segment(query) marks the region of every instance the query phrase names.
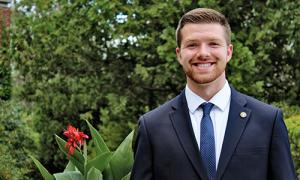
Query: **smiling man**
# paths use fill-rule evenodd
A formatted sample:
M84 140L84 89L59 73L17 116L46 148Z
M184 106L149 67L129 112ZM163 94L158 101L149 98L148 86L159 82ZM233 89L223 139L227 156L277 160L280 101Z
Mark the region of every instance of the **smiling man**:
M283 119L281 110L261 102L253 98L237 92L226 80L225 69L232 56L233 50L230 27L224 15L212 9L198 8L186 13L179 22L176 33L177 46L176 51L177 58L186 75L187 81L186 87L180 95L159 107L145 114L140 118L137 138L135 146L135 159L130 180L237 180L296 180L295 172L291 156L287 132Z
M230 43L229 39L230 35L225 33L225 30L222 25L216 23L212 23L198 24L187 23L177 30L178 41L178 47L176 48L176 52L179 63L181 64L187 76L187 84L190 89L197 94L203 98L208 101L214 95L221 89L222 89L226 81L225 75L225 71L226 65L230 60L232 55L233 47Z

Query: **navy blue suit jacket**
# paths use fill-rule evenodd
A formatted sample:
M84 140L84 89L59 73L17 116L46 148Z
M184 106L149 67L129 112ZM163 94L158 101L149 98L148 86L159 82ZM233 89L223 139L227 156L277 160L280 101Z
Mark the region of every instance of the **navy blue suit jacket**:
M291 157L287 131L281 110L261 102L255 99L240 93L231 88L231 99L230 110L221 153L217 170L217 180L296 180L295 171ZM184 91L182 93L170 101L159 107L145 114L140 118L137 138L134 151L135 155L135 159L130 180L206 180L207 176L202 165L199 149L193 131ZM245 112L248 116L244 117L239 116L241 112Z

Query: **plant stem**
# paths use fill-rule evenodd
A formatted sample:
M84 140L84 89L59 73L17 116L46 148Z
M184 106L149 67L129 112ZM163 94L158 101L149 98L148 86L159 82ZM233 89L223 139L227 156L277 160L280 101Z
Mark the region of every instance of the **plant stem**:
M85 141L84 140L83 151L84 155L83 153L84 159L84 180L87 180L87 172L88 174L86 166L87 164L87 159L88 161L87 157L88 159L87 154L87 146Z

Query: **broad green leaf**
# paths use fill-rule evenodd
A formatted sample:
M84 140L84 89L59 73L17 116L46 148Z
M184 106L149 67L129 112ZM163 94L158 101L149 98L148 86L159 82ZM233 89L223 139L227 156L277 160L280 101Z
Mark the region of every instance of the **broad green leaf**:
M86 166L88 172L90 168L94 167L99 170L102 171L106 168L109 163L109 162L111 159L113 153L109 152L106 152L104 153L100 155L99 155L93 159L88 161L87 165Z
M87 180L103 180L103 177L101 171L100 171L97 169L93 167L88 171Z
M68 151L65 147L66 141L65 141L61 138L59 136L55 135L56 140L59 146L59 147L63 153L67 155L68 159L75 165L82 174L84 174L84 158L82 154L77 150L75 148L74 155L69 155L68 157Z
M69 161L64 171L64 172L71 171L76 171L76 166L70 161Z
M89 127L94 143L95 141L97 152L97 154L101 154L105 152L110 152L109 148L108 148L103 139L97 130L86 120L87 123Z
M130 178L131 172L130 172L125 176L120 180L130 180Z
M124 140L117 149L114 153L110 162L110 166L114 177L114 179L121 179L131 171L131 168L133 164L133 155L131 143L132 144L133 133L134 135L133 130Z
M54 174L56 180L84 180L84 178L80 172L72 171L72 172L70 171L68 172L58 173Z
M110 165L109 163L108 165L104 170L102 173L104 177L103 179L106 180L114 180L114 176Z
M39 170L45 180L54 180L54 178L48 171L37 159L30 155L30 156Z

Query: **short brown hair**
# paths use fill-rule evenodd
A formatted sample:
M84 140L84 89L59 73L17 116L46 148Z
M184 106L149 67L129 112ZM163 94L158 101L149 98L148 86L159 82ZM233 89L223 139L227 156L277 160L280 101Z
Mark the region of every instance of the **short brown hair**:
M177 46L180 47L181 41L181 34L180 32L181 30L185 25L190 23L195 24L207 23L212 24L210 23L215 23L219 24L223 26L225 31L225 36L227 44L230 44L231 42L231 29L229 24L225 16L219 12L215 10L206 8L198 8L190 11L183 15L178 24L176 31L176 38Z

